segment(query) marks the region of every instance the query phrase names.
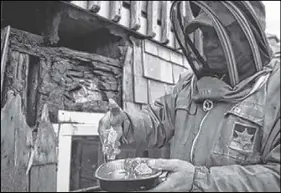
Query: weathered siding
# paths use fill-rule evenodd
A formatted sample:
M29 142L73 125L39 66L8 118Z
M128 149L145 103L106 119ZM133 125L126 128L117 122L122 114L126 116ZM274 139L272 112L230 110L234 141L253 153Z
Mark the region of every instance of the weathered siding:
M95 54L76 51L65 48L60 48L44 47L39 43L43 41L38 36L17 30L12 30L11 37L11 47L7 69L7 73L5 73L6 84L4 86L4 96L8 89L17 90L21 95L25 102L23 103L28 112L27 117L30 125L34 125L42 109L43 103L47 103L49 107L51 122L57 122L57 113L59 109L64 110L70 110L92 112L103 112L107 111L107 104L108 98L113 98L122 106L122 69L119 60L108 58ZM37 39L37 42L29 43ZM33 117L33 120L29 120L29 117ZM26 100L27 96L29 100Z

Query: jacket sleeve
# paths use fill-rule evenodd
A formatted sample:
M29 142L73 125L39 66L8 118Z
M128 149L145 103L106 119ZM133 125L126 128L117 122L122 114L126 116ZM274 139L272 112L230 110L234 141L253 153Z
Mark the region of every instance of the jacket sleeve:
M207 168L203 166L196 167L194 177L193 187L192 191L196 192L207 191L224 191L233 191L237 192L242 191L262 191L269 192L271 191L276 192L276 191L280 192L280 117L274 127L268 139L266 146L266 150L263 155L263 164L257 165L248 165L244 166L238 165L234 165L214 167Z
M135 143L139 146L146 148L150 147L151 148L157 147L159 148L163 146L170 140L174 133L175 104L176 98L178 93L182 88L185 85L189 83L192 76L190 72L183 75L180 78L178 82L174 87L171 93L166 95L159 98L152 104L146 106L143 110L134 112L126 113L128 118L127 124L123 124L123 132L126 143Z

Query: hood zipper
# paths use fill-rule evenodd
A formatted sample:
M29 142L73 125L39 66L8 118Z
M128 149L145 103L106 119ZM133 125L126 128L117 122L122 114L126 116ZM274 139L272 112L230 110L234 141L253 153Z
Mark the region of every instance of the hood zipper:
M190 156L191 164L193 161L194 147L199 136L201 129L202 131L202 126L211 109L213 108L213 103L212 101L207 99L207 101L206 99L203 103L203 111L207 112L202 119L199 126L199 129L194 139L191 147Z

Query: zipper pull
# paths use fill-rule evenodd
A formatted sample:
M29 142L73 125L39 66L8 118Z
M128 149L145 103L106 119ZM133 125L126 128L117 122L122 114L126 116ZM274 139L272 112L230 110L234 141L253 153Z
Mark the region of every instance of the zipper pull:
M203 103L203 111L206 111L204 112L211 110L213 107L213 101L212 101L208 99L206 99Z

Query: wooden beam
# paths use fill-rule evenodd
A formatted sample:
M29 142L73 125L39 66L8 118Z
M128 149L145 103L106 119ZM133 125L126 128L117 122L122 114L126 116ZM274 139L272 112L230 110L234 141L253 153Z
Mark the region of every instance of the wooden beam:
M88 10L92 11L90 12L98 13L100 11L101 5L101 1L88 1Z
M148 1L147 14L147 35L152 37L152 38L156 36L157 24L157 15L158 9L157 4L160 2L156 1Z
M147 86L147 79L143 77L143 59L144 49L141 40L131 37L130 38L130 39L133 45L133 77L134 98L134 102L139 103L146 104L148 103Z
M98 123L98 119L99 120L105 115L102 113L95 113L83 112L67 111L63 110L59 110L58 113L58 121L62 123L66 122L67 123L73 123L90 124L94 124Z
M136 30L140 29L141 23L141 5L142 1L131 1L131 23L130 28L134 30Z
M119 22L121 18L121 17L122 1L111 1L110 4L110 20L114 21L115 22Z
M123 69L122 90L123 108L125 108L125 103L128 102L132 102L134 101L133 92L133 50L131 46L128 46L123 65Z
M9 40L10 30L11 30L10 26L8 26L4 29L3 36L2 33L1 31L1 94L0 96L2 96L2 92L4 76L5 72L6 65L6 61L8 52L9 44ZM5 42L3 44L2 46L2 42L3 42ZM2 40L2 36L3 37L3 41Z
M70 168L71 154L72 136L64 136L60 135L59 138L59 147L58 162L57 181L57 192L68 192L70 187Z
M161 11L161 16L162 14L161 21L161 42L162 44L166 44L169 43L170 40L169 39L171 31L170 18L169 19L170 7L170 1L161 1L162 8Z
M63 136L97 136L99 135L98 130L98 125L99 119L98 121L97 119L95 124L73 124L69 123L61 124L60 127L60 135Z

